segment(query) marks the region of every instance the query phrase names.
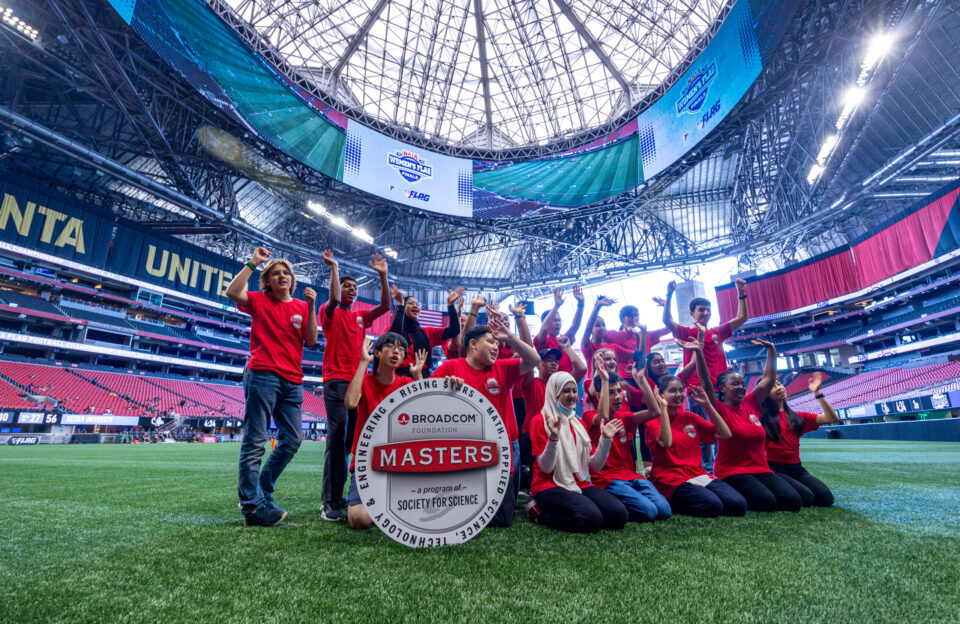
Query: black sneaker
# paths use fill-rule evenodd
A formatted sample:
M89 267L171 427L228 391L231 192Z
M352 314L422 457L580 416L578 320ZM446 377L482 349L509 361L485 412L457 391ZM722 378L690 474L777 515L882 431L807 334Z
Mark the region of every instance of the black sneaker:
M284 511L276 505L271 494L264 493L264 500L263 505L271 509Z
M254 511L245 515L245 524L248 526L256 526L271 527L279 525L285 518L288 513L284 510L276 507L272 508L262 505Z
M341 510L332 506L328 503L323 503L323 510L321 516L323 520L334 522L341 521L344 519Z

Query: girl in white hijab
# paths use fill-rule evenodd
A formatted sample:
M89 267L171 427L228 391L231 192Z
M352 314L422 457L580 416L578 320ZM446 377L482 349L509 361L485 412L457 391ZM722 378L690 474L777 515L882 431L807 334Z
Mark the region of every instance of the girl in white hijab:
M535 522L568 532L593 533L602 529L620 529L627 523L628 511L617 498L588 482L590 469L598 470L604 466L610 449L612 437L624 426L619 419L608 420L601 427L601 437L596 449L592 449L588 433L575 414L578 397L576 382L568 372L558 372L549 377L545 390L545 399L542 413L534 417L530 426L532 450L537 459L534 464L531 492L534 498L528 508L529 515Z

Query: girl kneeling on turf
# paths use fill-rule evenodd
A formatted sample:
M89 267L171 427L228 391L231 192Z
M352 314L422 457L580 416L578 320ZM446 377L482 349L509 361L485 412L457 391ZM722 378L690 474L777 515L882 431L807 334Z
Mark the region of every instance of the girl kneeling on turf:
M808 388L820 402L823 411L822 415L803 412L797 413L786 404L786 388L777 380L769 396L761 405L761 420L766 431L766 454L769 467L799 492L805 506L831 506L834 501L833 494L825 484L806 470L801 464L799 452L799 437L824 425L838 423L838 415L820 391L823 381L823 374L818 372L811 377Z
M557 372L549 378L545 391L545 400L542 413L535 416L530 425L532 451L535 456L531 489L534 499L528 508L535 521L559 530L580 533L593 533L602 529L622 529L628 520L628 511L616 497L588 482L591 469L596 470L603 467L610 451L612 437L624 427L620 419L607 420L601 427L601 435L597 446L594 450L588 434L575 414L578 399L576 382L568 372Z
M676 376L665 374L658 376L658 388L666 407L666 412L645 424L646 445L652 450L653 464L651 479L659 491L668 499L674 513L699 517L744 516L748 503L738 492L724 482L709 475L702 466L701 444L713 444L717 438L728 439L731 435L729 429L710 402L701 386L690 387L690 399L702 406L712 421L708 422L697 415L682 409L685 396L685 384Z
M749 511L797 511L803 506L800 494L787 482L772 471L767 464L765 449L766 434L760 418L760 403L766 400L776 380L776 348L772 343L756 339L752 343L767 348L767 359L763 377L753 392L747 393L745 382L739 373L729 370L718 375L717 380L718 397L715 393L700 346L681 343L684 348L692 348L696 351L698 374L708 398L732 433L730 439L720 439L713 473L736 490L746 499Z

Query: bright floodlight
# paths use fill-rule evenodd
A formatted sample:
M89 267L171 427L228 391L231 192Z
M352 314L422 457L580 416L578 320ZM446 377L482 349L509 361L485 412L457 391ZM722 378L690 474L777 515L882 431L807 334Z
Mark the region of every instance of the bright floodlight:
M356 237L368 243L373 243L373 237L368 234L364 229L360 228L356 228L352 230L352 234Z
M862 69L867 72L871 71L877 64L891 49L894 41L891 33L879 33L872 38L869 43L867 52L864 58Z

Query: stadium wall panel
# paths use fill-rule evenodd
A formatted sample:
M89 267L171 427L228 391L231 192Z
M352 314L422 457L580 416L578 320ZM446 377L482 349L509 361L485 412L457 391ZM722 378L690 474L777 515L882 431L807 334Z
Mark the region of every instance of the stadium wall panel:
M934 420L890 422L847 425L822 428L805 436L811 438L828 438L839 437L845 439L870 440L911 441L943 442L947 441L960 442L960 417Z

